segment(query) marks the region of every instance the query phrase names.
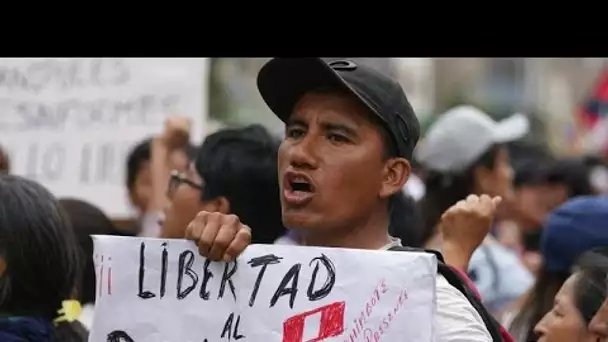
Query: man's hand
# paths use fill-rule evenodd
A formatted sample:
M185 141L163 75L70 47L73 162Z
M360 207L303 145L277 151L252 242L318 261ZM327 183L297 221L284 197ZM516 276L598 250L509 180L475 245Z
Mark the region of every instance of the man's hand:
M159 138L162 143L171 150L183 147L187 145L189 141L189 137L191 126L191 120L187 117L175 115L168 117L165 121L164 129L162 133Z
M447 262L453 266L458 267L466 271L470 258L477 247L481 244L488 233L493 223L497 208L503 198L497 197L491 198L487 195L475 196L477 195L469 195L466 200L462 200L451 207L442 215L440 225L443 238L444 253Z
M221 260L228 261L234 260L251 242L251 231L249 227L241 223L239 219L236 215L228 215L216 212L212 212L200 211L195 218L188 226L186 232L186 239L195 241L201 255L211 260L217 261Z
M601 337L601 341L608 341L608 298L603 304L597 313L593 318L589 325L590 332L597 334Z

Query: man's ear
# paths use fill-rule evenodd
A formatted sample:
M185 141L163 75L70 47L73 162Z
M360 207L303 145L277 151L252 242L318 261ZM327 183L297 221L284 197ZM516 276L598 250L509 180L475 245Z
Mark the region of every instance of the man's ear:
M381 190L379 194L381 198L387 198L401 190L408 180L411 173L411 165L407 159L398 157L399 158L390 158L385 163L383 173L383 182Z

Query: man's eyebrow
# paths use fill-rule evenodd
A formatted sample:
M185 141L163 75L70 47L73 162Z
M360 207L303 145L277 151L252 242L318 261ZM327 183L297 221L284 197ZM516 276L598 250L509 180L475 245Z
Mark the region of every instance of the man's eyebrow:
M358 135L356 129L352 127L349 125L338 123L337 123L326 122L322 124L322 126L325 130L332 131L338 131L343 132L343 133L352 137L357 137Z
M286 123L286 126L306 126L307 124L305 121L299 118L289 118Z

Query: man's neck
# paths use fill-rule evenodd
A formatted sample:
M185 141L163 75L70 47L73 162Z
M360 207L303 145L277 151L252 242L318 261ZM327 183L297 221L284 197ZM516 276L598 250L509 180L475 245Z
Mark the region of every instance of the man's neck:
M326 231L309 234L305 233L301 235L301 244L306 246L329 247L349 248L358 249L380 249L391 242L388 232L388 219L385 213L376 218L369 220L363 224L346 227L339 229L331 230L331 232Z

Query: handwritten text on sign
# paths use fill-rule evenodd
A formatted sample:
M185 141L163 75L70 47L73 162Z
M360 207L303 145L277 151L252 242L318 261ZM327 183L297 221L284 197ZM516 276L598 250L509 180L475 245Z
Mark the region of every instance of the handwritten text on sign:
M125 217L129 215L127 197L124 190L126 155L136 142L160 132L167 115L179 114L191 117L193 121L193 139L201 139L204 122L207 96L205 59L163 59L65 58L61 59L0 59L0 144L8 147L15 173L35 179L47 186L58 196L80 197L95 203L110 215L116 217Z
M350 342L405 341L430 341L435 303L435 290L436 261L432 255L417 253L351 250L270 245L252 245L234 262L211 262L199 256L195 246L190 241L95 236L95 256L97 271L97 291L96 311L90 342L155 342L236 341L279 342L330 341Z

